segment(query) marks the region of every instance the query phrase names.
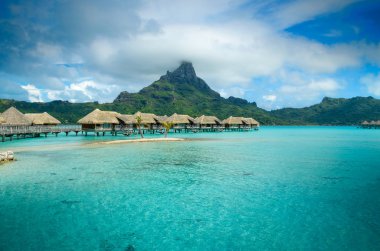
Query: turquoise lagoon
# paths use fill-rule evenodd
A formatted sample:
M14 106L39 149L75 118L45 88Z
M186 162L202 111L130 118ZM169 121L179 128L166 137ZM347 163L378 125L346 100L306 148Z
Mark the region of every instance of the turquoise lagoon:
M364 130L352 127L262 127L258 132L241 132L178 134L173 136L195 139L183 142L163 142L108 145L91 144L103 140L122 139L126 137L100 137L66 136L19 140L0 144L0 150L14 149L18 161L0 166L0 250L276 250L380 250L380 130Z

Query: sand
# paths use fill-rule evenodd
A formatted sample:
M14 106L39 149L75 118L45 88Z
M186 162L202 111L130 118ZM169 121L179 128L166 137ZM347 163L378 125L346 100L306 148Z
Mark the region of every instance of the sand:
M181 141L185 141L185 139L181 138L143 138L139 139L135 139L119 140L100 142L94 143L97 144L115 144L130 143L134 143L153 142L164 142Z

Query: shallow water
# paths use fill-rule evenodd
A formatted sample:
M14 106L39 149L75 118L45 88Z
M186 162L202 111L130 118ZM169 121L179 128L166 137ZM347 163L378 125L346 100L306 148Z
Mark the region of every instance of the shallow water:
M99 137L65 136L20 140L0 144L0 151L11 149L16 151L17 161L0 166L0 250L127 250L133 247L137 250L380 250L380 130L364 130L351 127L263 127L257 132L240 132L179 134L173 135L188 138L203 139L183 142L167 142L102 145L89 144L101 140L125 139L125 137Z

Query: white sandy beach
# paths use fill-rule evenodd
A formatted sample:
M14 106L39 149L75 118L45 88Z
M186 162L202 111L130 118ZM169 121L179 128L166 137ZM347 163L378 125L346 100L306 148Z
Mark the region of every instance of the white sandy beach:
M115 144L130 143L134 143L153 142L164 142L181 141L185 141L185 139L181 138L143 138L139 139L117 140L111 141L99 142L93 144Z

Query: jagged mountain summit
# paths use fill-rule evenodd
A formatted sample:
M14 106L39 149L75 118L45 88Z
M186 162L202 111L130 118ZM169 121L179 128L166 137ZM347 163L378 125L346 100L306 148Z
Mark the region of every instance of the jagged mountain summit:
M189 90L193 87L198 90L215 97L220 97L219 93L211 89L205 81L197 76L194 68L191 62L182 62L180 66L175 70L173 72L167 71L166 75L161 76L158 81L154 82L151 86L157 90L175 91L179 91L188 89ZM114 102L128 102L131 94L125 91L120 93ZM157 85L165 85L161 83L169 83L173 84L172 89L163 87L161 88ZM145 93L150 91L149 86L142 89L139 93Z
M166 81L171 83L184 84L189 84L193 85L202 90L205 90L210 91L211 89L202 78L197 77L195 70L191 62L183 62L180 66L179 68L178 68L174 71L172 73L168 71L166 75L162 76L161 75L160 81Z
M321 103L306 108L285 108L269 112L257 107L255 103L240 98L230 97L226 99L210 88L205 81L198 77L191 63L183 62L178 69L172 72L168 72L150 85L135 93L121 92L113 103L100 104L96 102L78 103L72 103L65 101L55 101L44 103L37 102L33 103L22 101L0 99L0 112L14 106L24 113L48 112L64 123L73 123L96 108L103 110L111 110L126 114L132 114L137 111L152 112L158 115L170 115L174 113L184 113L192 116L209 115L214 115L222 119L231 116L244 116L256 118L261 124L295 124L299 125L308 124L350 125L360 123L364 121L380 120L380 100L370 97L356 97L348 99L340 98L324 98Z
M226 99L221 97L219 93L211 89L205 81L197 76L192 63L188 62L182 62L180 66L172 72L168 72L150 85L144 88L137 93L121 92L115 100L114 104L127 106L140 110L152 112L159 114L185 113L195 117L203 114L210 115L215 115L221 118L224 118L232 115L237 116L251 116L268 122L273 120L268 116L268 112L257 107L255 102L251 103L243 99L232 97Z

